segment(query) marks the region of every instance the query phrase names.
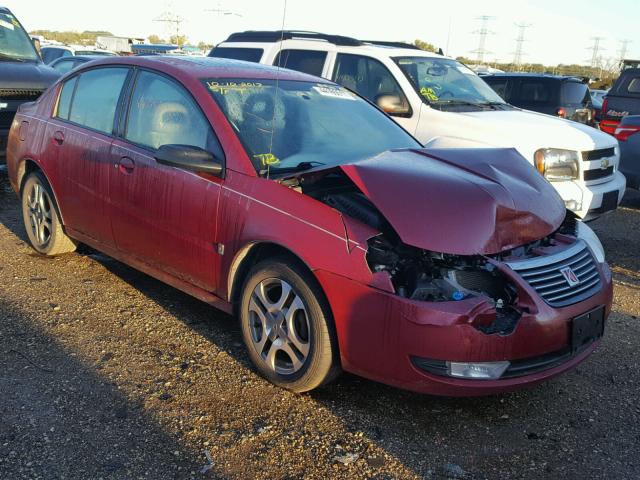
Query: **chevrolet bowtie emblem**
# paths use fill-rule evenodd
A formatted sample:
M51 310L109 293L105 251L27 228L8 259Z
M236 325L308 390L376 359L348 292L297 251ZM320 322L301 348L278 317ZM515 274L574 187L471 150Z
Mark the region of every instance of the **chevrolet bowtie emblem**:
M601 159L600 167L601 169L605 169L609 167L610 163L608 159L603 159L602 161Z

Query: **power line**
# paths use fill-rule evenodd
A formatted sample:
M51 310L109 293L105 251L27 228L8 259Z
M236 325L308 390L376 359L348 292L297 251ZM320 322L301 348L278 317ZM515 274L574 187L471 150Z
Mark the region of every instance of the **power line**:
M179 49L181 46L180 25L184 22L183 18L174 13L167 11L153 21L161 22L166 24L168 28L174 27L175 29L176 42Z
M518 36L516 39L516 48L514 54L514 58L513 63L517 66L521 65L523 55L526 55L523 51L523 45L525 41L525 35L526 29L532 26L532 24L520 23L515 24L518 29Z
M493 53L485 48L487 35L496 33L487 28L489 20L496 18L492 16L483 15L475 18L481 21L481 26L479 30L475 30L473 33L479 35L478 49L472 51L471 53L476 53L476 59L479 64L484 63L484 57L486 54Z

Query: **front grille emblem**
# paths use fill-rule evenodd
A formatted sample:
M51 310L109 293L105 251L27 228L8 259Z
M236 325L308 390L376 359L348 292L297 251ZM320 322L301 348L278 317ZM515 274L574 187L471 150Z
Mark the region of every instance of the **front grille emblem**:
M577 276L573 270L570 267L566 267L559 270L567 282L571 287L578 285L580 282L579 278Z
M600 164L600 168L604 170L604 169L608 168L610 163L609 160L610 159L603 159Z

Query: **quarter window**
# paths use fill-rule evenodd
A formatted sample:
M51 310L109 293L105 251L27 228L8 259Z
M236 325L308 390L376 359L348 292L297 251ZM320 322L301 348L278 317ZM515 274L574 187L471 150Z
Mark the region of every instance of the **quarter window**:
M205 149L209 149L213 136L209 123L188 93L180 86L163 76L142 70L137 79L129 110L125 138L129 141L136 144L154 149L167 144L179 144L199 147Z
M120 94L128 73L128 68L111 68L93 69L79 76L68 119L72 122L110 135L113 130L115 113Z
M640 77L635 77L637 78L634 78L630 81L627 89L629 93L631 93L640 94Z
M58 102L57 112L56 116L63 119L68 120L69 116L70 107L73 94L78 77L73 77L73 78L65 82L61 90Z
M278 53L273 63L275 65L316 76L321 76L327 55L327 52L322 51L302 50L283 50Z

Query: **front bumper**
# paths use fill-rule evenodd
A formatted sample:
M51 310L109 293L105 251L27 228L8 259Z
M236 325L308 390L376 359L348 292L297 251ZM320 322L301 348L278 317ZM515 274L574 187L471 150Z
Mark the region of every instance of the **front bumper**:
M315 271L331 305L337 331L343 369L355 374L401 388L423 393L451 396L470 396L485 395L510 391L548 379L572 368L586 358L597 346L599 341L594 342L576 355L561 363L531 374L496 380L468 380L431 374L416 366L412 359L421 358L462 362L483 362L532 359L566 349L570 342L570 328L572 319L599 306L605 306L605 319L611 310L612 293L611 272L606 264L600 264L599 269L603 288L593 296L579 303L558 309L551 308L527 285L521 285L523 314L513 332L508 335L484 334L472 325L476 318L487 313L487 303L480 299L435 303L414 301L381 291L335 274L323 271Z
M592 220L606 212L614 210L622 200L626 187L626 180L624 175L617 170L610 180L599 184L587 184L582 181L575 181L553 182L552 183L564 201L568 208L578 215L578 217L584 220ZM613 194L617 191L617 201L609 201L609 197Z

